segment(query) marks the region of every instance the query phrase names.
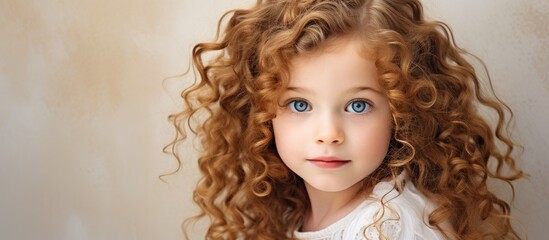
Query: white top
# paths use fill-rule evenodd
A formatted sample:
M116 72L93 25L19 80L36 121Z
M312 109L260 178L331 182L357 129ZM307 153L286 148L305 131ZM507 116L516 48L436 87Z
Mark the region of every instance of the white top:
M428 226L427 216L433 210L435 205L419 192L411 182L406 182L407 176L404 171L397 177L397 181L404 183L400 194L393 186L393 182L380 182L374 188L370 197L359 205L350 213L338 221L325 228L318 231L308 232L294 232L295 237L304 240L343 240L365 239L363 232L369 239L376 240L380 239L379 233L374 225L370 226L376 218L383 215L381 229L386 239L425 240L445 239L439 231ZM385 211L382 213L380 198L385 204Z

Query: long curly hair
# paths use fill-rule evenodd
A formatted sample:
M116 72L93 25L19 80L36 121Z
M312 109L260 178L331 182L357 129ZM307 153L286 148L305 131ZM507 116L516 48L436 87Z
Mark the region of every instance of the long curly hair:
M440 230L446 237L454 239L520 239L511 224L510 205L488 189L488 179L498 179L509 183L514 194L511 182L525 175L517 167L512 154L517 145L511 140L508 131L513 116L511 110L493 94L493 87L484 88L472 65L465 58L465 51L456 46L450 28L442 22L425 20L421 3L417 0L259 0L252 8L228 11L219 21L218 34L214 42L196 44L192 52L194 68L199 75L195 84L183 91L184 109L168 117L176 129L176 137L166 147L181 164L179 145L192 132L200 141L201 147L198 162L202 177L195 188L193 199L201 209L200 214L188 220L192 221L207 216L211 222L206 234L207 239L293 239L292 233L299 228L310 205L302 179L288 169L278 156L273 137L271 121L276 115L277 100L288 81L289 62L294 56L311 52L329 38L352 35L361 39L367 47L375 51L379 80L388 98L393 116L393 133L390 149L383 165L364 181L364 186L370 186L387 177L394 178L405 169L416 188L438 206L428 216L428 224ZM493 110L498 116L494 129L479 113L479 108ZM445 228L443 223L449 223L451 227ZM208 61L204 60L206 55L212 57Z

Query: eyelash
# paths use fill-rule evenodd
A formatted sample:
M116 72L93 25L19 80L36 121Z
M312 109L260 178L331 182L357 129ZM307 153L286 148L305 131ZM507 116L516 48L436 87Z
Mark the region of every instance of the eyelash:
M289 99L285 102L284 107L289 108L294 113L300 113L308 111L312 110L311 109L311 105L307 100L300 98L292 98L290 99ZM363 102L369 106L362 112L357 112L354 114L362 114L371 111L371 109L375 106L369 100L362 98L356 98L349 101L345 104L345 111L348 112L347 109L350 105L351 104L357 102ZM294 107L290 105L298 101L301 101L306 103L307 104L307 108L303 111L299 111Z
M356 98L351 100L345 105L345 109L347 109L352 103L359 102L363 102L368 105L364 111L356 114L361 114L369 112L374 107L372 103L369 100L361 98Z
M305 102L308 106L307 105L307 109L309 109L311 108L310 104L311 105L307 100L300 98L292 98L288 100L287 100L284 106L288 108L294 113L302 113L299 111L295 111L291 105L293 103L299 101Z

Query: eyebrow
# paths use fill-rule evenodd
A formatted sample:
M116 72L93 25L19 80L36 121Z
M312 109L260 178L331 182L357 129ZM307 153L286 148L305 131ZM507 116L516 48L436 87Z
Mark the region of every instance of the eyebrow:
M309 93L310 91L308 89L299 87L291 86L289 86L285 89L288 91L292 91L300 93Z
M357 87L349 89L348 92L356 93L358 92L365 91L369 90L374 92L378 94L382 94L383 93L379 90L369 87L363 86L365 87L362 86L358 87Z
M363 91L372 91L378 94L382 95L382 93L381 91L370 87L364 86L360 86L358 87L354 87L349 89L344 92L349 93L355 93ZM300 87L293 86L289 86L285 89L288 91L292 91L300 93L310 93L311 91L309 89Z

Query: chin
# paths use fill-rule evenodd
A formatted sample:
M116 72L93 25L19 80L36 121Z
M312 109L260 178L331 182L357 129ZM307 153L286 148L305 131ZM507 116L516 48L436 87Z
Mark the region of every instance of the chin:
M317 190L325 192L333 192L331 193L341 192L347 190L356 185L356 183L348 184L334 184L334 182L326 183L314 183L313 181L312 185L310 182L309 184L311 187Z

